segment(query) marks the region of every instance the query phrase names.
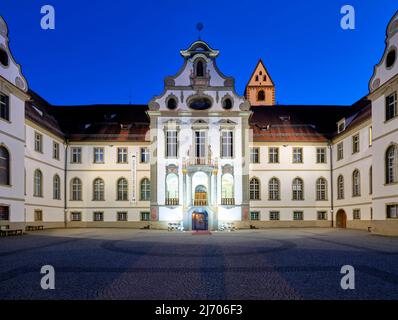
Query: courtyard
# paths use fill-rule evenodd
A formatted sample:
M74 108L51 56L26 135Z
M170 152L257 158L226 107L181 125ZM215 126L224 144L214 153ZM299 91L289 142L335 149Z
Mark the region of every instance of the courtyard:
M398 299L398 238L377 236L363 231L332 229L299 229L240 230L232 232L214 232L209 235L194 235L190 232L173 232L150 230L112 229L58 229L32 232L24 236L0 238L0 299L224 299ZM52 265L55 270L55 290L43 290L40 285L41 277L40 271L43 265ZM355 270L355 290L342 290L340 283L343 276L340 272L343 265L352 265Z

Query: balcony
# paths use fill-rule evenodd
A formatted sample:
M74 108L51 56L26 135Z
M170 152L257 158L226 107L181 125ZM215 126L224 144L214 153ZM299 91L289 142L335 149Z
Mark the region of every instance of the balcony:
M166 198L165 203L166 205L170 206L174 206L179 205L179 198Z
M221 205L235 205L235 199L233 198L222 198L221 201Z
M194 202L194 206L207 206L208 204L207 200L205 199L195 199Z

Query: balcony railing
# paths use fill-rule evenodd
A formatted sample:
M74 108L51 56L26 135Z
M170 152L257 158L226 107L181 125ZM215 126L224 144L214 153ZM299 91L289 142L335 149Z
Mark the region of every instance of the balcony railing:
M179 203L179 199L177 198L166 198L165 202L167 206L168 205L178 205Z
M207 206L207 200L205 199L195 199L194 202L194 206Z
M222 198L221 201L221 205L235 205L235 199L233 198Z

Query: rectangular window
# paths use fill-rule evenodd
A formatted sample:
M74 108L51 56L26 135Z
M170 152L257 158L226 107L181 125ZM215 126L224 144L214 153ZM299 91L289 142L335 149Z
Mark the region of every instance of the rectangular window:
M53 159L59 160L59 143L58 143L54 141L53 144Z
M96 147L93 149L94 157L94 163L104 163L104 148L102 147Z
M142 212L140 213L141 221L150 221L150 212Z
M342 160L344 158L344 154L343 143L342 141L341 143L337 144L337 160Z
M43 153L41 152L43 152L42 137L43 139L42 135L37 132L35 132L34 135L34 145L35 151Z
M300 147L294 147L293 150L293 163L302 163L303 161L303 149Z
M149 148L148 148L144 147L146 148L141 148L140 151L140 162L143 163L149 163L150 159L150 157Z
M270 147L269 150L269 163L279 163L279 148L275 147Z
M317 214L317 219L320 220L327 220L327 212L325 211L318 211Z
M392 205L387 205L387 218L393 219L397 219L398 217L398 204L390 204Z
M127 212L118 212L117 215L117 221L127 221Z
M398 113L397 110L397 94L396 92L386 97L386 121L387 121L396 117Z
M326 163L326 148L317 148L316 151L317 155L316 156L317 158L316 159L317 163Z
M171 158L176 158L178 153L178 141L177 130L170 130L166 131L166 157Z
M357 134L352 137L352 151L353 155L354 153L358 153L360 150L360 145L359 134Z
M294 211L293 214L293 220L303 220L303 212L301 211Z
M0 221L8 221L9 219L9 207L7 206L0 206Z
M260 216L260 213L256 211L251 211L250 214L250 219L253 221L258 221Z
M128 149L125 147L120 147L118 148L117 149L117 163L127 163L128 161Z
M71 149L71 163L81 163L81 156L82 152L80 147L74 147L72 148Z
M43 221L43 214L42 210L35 210L34 213L34 221Z
M104 220L104 216L103 212L94 212L93 216L93 220L96 221L102 221Z
M226 158L232 158L233 156L233 131L229 130L227 131L225 130L221 132L221 157Z
M9 98L8 96L1 93L0 94L0 118L5 120L9 121Z
M368 132L369 136L369 147L373 146L372 145L373 138L372 127L372 126L370 126L369 129L369 134Z
M279 220L280 220L280 213L277 211L270 211L270 220L274 221Z
M195 134L195 156L197 160L198 163L196 164L200 164L204 163L205 159L205 153L206 145L205 147L206 141L206 132L204 131L196 131Z
M353 219L356 220L360 220L361 218L361 216L360 209L354 209L353 212Z
M71 215L71 221L81 221L81 212L72 212Z
M259 160L259 148L251 148L250 151L250 162L253 163L257 163L261 162Z

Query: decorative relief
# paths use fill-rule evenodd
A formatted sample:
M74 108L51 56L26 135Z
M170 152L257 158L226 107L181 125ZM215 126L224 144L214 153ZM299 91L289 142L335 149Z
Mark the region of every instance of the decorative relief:
M239 110L245 111L249 111L250 109L250 104L246 99L244 102L240 104L239 108L241 109Z
M152 100L153 101L150 101L148 106L149 108L149 110L154 111L156 111L160 109L160 107L159 103L156 102Z
M381 79L377 78L373 81L372 85L372 89L374 90L377 89L380 85L380 80Z
M25 90L26 89L25 84L21 77L17 76L15 80L15 83L17 87L23 90Z
M227 164L223 166L222 167L222 174L230 174L234 175L234 169L232 165L228 164Z
M165 78L164 82L166 87L174 87L175 85L175 80L173 78L169 77L168 77L166 78Z
M178 166L174 165L175 164L171 164L166 167L166 172L167 174L172 173L178 174Z

